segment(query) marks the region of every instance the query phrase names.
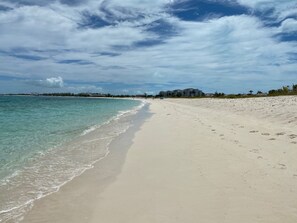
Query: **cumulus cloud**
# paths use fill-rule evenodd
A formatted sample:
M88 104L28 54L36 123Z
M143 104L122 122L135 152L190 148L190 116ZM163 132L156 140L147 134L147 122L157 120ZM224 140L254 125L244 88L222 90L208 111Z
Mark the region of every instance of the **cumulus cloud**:
M64 82L62 78L63 77L50 77L52 78L48 78L44 80L28 81L26 82L29 84L46 88L62 88L64 86Z

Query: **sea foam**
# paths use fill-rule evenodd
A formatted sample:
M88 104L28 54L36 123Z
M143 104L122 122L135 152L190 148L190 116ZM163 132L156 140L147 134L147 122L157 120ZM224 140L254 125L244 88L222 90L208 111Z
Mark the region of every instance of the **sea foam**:
M77 123L78 128L72 128L73 123L68 122L56 116L57 110L52 105L54 116L48 111L48 117L41 117L49 120L43 124L49 123L49 128L51 133L50 137L54 137L59 134L58 138L60 139L61 135L63 140L57 140L58 143L50 143L47 148L37 148L32 154L29 150L29 155L24 158L13 168L11 173L0 179L0 222L17 222L21 220L26 212L30 210L33 206L35 201L58 191L64 185L87 170L94 167L95 163L105 158L109 153L108 147L112 140L127 130L131 124L131 116L144 106L144 102L140 102L129 100L104 100L102 106L106 107L99 109L97 115L95 109L101 106L96 105L96 100L89 101L87 109L84 99L78 100L67 102L72 109L66 109L64 114L62 110L59 114L66 116L73 115ZM104 118L98 119L98 124L89 125L83 129L79 126L88 125L90 122L90 117L84 118L90 114L92 118L100 115ZM43 136L39 136L37 132L34 139L41 140ZM52 127L52 125L62 126L62 129ZM54 105L56 102L60 107L61 103L58 103L54 100ZM85 106L82 112L80 106ZM88 108L94 111L89 113ZM79 118L87 121L78 121ZM36 145L44 146L37 142ZM51 106L46 106L49 110ZM70 120L68 116L65 120ZM22 158L22 153L18 155ZM68 123L71 127L67 128ZM35 131L32 128L31 133Z

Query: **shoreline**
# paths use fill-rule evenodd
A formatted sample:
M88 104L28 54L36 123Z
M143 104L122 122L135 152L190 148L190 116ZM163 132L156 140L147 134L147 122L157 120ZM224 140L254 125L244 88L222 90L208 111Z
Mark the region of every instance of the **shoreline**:
M4 201L12 199L14 206L9 207L0 211L1 219L5 222L14 222L20 220L25 212L30 211L31 207L34 206L35 202L43 199L57 192L63 187L77 177L81 175L86 171L93 168L93 165L105 158L109 153L110 138L111 142L126 131L126 127L129 127L131 123L131 118L146 106L144 101L139 100L140 104L128 110L122 110L116 115L99 125L91 126L76 137L70 141L43 152L37 153L32 159L33 161L25 166L15 174L13 173L13 179L8 178L7 183L2 185L4 190L7 186L7 195L5 191L2 202L3 205L10 203ZM57 174L55 179L49 179L48 183L41 184L42 188L36 188L34 184L35 180L37 182L41 180L40 175L42 176L46 173L47 165L51 170L53 165L58 163L61 162L61 164L52 170ZM85 150L91 153L90 155L84 156L84 161L78 162L77 157L81 152L79 146L83 148L87 146L98 147L96 152L93 148ZM19 186L13 187L18 181L22 179L23 189ZM36 165L36 170L34 168L35 162L42 162L45 166ZM71 157L65 156L71 151L73 151ZM71 162L77 163L77 167L72 166ZM56 153L60 153L61 159L57 157ZM65 168L63 172L65 175L61 173L61 168ZM10 196L10 192L14 192L15 195ZM79 149L76 153L72 148ZM35 176L35 174L37 170L39 176ZM32 179L29 181L24 178ZM65 165L63 159L65 159Z
M25 214L24 219L20 222L38 222L42 221L55 222L66 222L71 221L68 219L63 221L63 213L60 213L56 219L56 213L46 213L40 214L40 209L43 210L45 206L51 205L55 206L57 205L56 201L62 202L60 208L55 207L57 212L61 207L64 213L64 207L72 203L67 201L69 199L76 198L74 194L70 197L63 198L66 192L71 194L71 190L80 190L78 191L86 190L90 191L90 185L86 185L84 181L84 177L97 178L93 175L99 174L97 184L92 186L103 190L108 185L114 181L116 177L120 172L121 166L123 165L126 154L132 142L133 136L139 129L141 125L150 115L148 111L148 104L144 104L140 109L138 109L136 114L132 114L133 117L131 125L127 130L119 135L110 142L107 149L109 151L106 156L92 164L92 168L87 169L82 173L69 181L65 184L57 191L41 199L35 201L33 208L29 212ZM73 222L82 222L86 219L81 218L81 214L70 220ZM87 198L89 199L79 198L81 203L83 199L87 203L93 196ZM85 209L87 211L91 209L90 207ZM81 212L78 207L77 212ZM68 209L69 213L73 211ZM47 216L53 217L51 219ZM89 183L88 179L86 182Z
M66 185L58 192L38 202L25 218L24 222L85 222L160 223L184 222L189 223L203 222L208 223L224 222L233 223L241 222L246 223L278 222L295 223L297 219L297 172L296 151L297 131L296 127L297 117L296 111L297 105L296 97L268 99L244 99L240 101L228 100L221 104L220 100L150 100L149 117L137 125L134 131L122 135L113 143L113 151L103 161Z

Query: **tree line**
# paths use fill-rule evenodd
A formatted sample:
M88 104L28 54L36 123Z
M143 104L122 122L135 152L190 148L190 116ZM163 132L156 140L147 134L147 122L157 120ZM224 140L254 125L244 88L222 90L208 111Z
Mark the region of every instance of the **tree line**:
M297 95L297 84L293 84L292 86L283 86L282 88L276 89L272 89L267 92L267 93L261 91L257 91L254 95L254 91L252 90L251 90L246 94L226 94L222 92L216 92L211 96L218 98L237 98L256 97L274 96L289 95Z

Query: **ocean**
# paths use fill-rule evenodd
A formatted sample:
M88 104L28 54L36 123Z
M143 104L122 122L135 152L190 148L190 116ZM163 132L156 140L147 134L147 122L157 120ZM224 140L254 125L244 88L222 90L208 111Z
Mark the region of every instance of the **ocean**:
M132 115L144 105L140 100L62 97L5 96L0 96L0 222L18 222L26 212L32 208L34 201L57 191L63 185L88 169L92 168L94 164L108 155L108 144L116 137L127 130L131 124L131 120L127 117Z

